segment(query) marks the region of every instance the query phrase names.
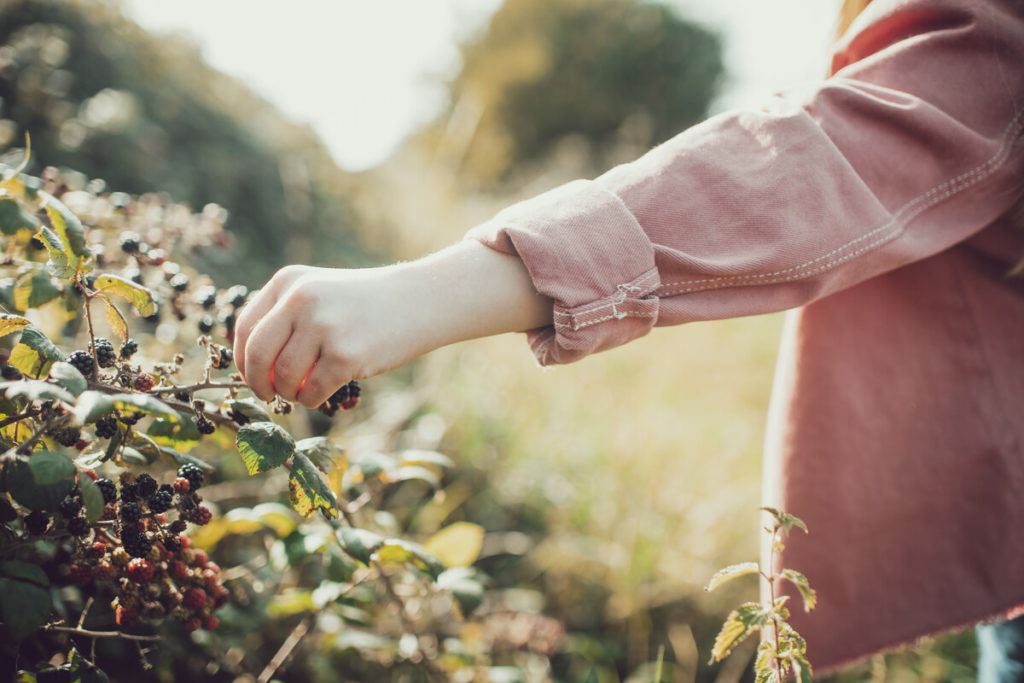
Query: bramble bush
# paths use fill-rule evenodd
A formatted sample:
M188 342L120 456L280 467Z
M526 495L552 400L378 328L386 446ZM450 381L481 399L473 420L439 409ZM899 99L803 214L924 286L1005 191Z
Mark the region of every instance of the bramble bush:
M0 651L6 672L20 681L172 680L189 676L215 680L271 680L302 644L319 653L302 665L308 680L364 679L471 680L494 663L477 644L464 642L464 623L486 597L486 578L471 566L482 548L483 528L457 521L418 540L402 537L393 504L409 518L440 489L451 460L436 452L419 450L349 456L327 436L293 437L301 426L287 401L264 404L251 395L234 369L230 346L237 314L249 295L241 284L223 288L188 265L191 255L230 244L224 209L210 204L198 214L159 195L132 196L107 190L103 182L47 168L37 177L25 174L29 154L19 169L5 168L0 186L0 229L4 242L0 276L0 342L4 342L0 407ZM361 399L354 381L343 387L319 409L328 416L354 407ZM416 495L394 496L395 489L419 481ZM240 495L252 476L268 479ZM261 502L268 482L281 484ZM258 501L250 507L229 505L241 499ZM220 515L217 500L233 508Z

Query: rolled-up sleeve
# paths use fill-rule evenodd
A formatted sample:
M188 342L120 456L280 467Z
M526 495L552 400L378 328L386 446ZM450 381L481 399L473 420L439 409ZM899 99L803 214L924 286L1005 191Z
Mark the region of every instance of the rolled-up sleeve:
M644 335L654 326L770 312L798 306L955 245L989 225L1015 203L1024 184L1024 4L1014 0L876 0L837 46L830 78L796 92L771 98L761 109L727 112L679 134L632 163L622 165L591 181L576 181L510 207L466 235L523 260L538 291L554 300L553 326L529 332L532 349L542 364L568 362Z

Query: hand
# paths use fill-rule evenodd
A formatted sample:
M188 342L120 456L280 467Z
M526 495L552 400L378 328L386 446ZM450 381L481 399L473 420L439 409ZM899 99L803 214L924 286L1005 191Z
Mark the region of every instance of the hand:
M536 292L521 261L473 242L464 242L419 261L385 267L354 270L291 266L281 269L241 312L236 329L234 349L237 366L256 395L267 402L276 394L314 409L344 383L382 373L450 342L509 331L527 329L550 323L552 302Z

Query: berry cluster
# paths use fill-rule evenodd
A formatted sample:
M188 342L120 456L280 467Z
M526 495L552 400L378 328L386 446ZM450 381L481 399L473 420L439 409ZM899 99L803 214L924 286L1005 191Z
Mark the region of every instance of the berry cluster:
M174 483L161 485L147 472L134 476L124 472L117 483L89 472L104 497L105 508L101 521L94 526L84 518L81 494L77 488L60 503L59 510L67 533L73 537L74 549L62 555L58 577L93 594L103 591L113 593L112 605L118 625L126 629L141 619L157 623L169 615L183 623L188 630L217 628L218 620L214 611L228 601L228 592L220 583L218 566L209 559L204 551L192 548L189 538L183 534L189 522L202 526L210 521L211 513L201 502L197 492L204 483L204 473L196 465L186 464L179 469ZM31 537L47 533L52 520L45 512L32 512L24 517L25 530ZM166 512L177 510L177 519L170 521ZM5 509L0 504L0 517Z
M324 403L319 406L319 411L331 417L339 410L349 410L357 406L360 400L360 388L358 382L354 380L342 386L329 397Z

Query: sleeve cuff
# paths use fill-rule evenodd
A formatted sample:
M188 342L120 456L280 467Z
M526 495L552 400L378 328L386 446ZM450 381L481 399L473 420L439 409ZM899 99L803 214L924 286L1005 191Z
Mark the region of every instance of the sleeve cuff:
M632 214L616 195L590 181L575 181L507 208L490 220L470 230L466 237L505 253L518 255L524 262L538 291L554 300L553 325L527 333L534 354L542 365L570 362L595 352L616 346L646 334L657 320L659 303L653 293L660 284L652 244Z

